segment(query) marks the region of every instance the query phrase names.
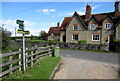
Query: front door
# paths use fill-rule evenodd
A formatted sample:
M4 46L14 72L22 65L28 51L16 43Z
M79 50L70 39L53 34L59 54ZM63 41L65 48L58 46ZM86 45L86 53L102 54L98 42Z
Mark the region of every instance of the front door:
M109 49L110 51L114 51L115 50L115 46L113 40L114 39L112 34L111 36L110 34L109 39Z
M66 42L66 35L64 35L63 38L63 42Z

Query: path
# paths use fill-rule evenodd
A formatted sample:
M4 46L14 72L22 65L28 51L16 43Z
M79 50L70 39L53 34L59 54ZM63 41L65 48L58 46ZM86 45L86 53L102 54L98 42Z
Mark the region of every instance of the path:
M118 77L118 73L116 72L118 63L118 56L113 54L104 53L88 52L84 51L68 50L60 50L60 56L62 57L62 61L60 66L54 77L54 79L117 79Z

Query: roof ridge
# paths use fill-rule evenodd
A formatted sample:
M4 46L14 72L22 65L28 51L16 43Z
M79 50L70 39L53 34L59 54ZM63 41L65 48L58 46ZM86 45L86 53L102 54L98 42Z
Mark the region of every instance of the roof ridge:
M113 12L107 12L109 13L105 13L93 14L90 15L100 15L105 14L103 15L107 14L106 15L111 13L115 13Z

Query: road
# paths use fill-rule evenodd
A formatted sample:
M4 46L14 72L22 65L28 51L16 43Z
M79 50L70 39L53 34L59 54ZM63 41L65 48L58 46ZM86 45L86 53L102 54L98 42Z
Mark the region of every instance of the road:
M118 77L117 69L118 65L118 56L117 54L107 53L103 53L89 52L85 51L69 50L60 50L60 55L62 58L61 64L56 73L54 77L54 79L117 79Z

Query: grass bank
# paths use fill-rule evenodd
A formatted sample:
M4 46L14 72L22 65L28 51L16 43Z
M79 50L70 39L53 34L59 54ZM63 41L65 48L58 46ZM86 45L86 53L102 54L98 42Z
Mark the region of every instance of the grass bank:
M29 68L25 74L24 72L24 74L18 71L16 71L9 75L5 77L2 78L5 79L49 79L54 69L57 65L59 62L61 58L59 57L47 57L47 58L41 61L40 60L40 64L35 66L30 69Z

